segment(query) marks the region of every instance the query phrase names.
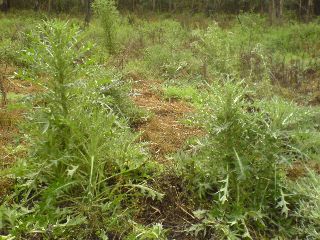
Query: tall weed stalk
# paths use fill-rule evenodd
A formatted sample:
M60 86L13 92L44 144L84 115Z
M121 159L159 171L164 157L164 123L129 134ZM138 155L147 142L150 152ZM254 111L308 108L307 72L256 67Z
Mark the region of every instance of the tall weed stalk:
M108 99L101 91L105 79L93 81L85 78L86 72L84 55L88 49L80 40L79 29L64 22L58 21L50 21L42 24L33 35L33 48L26 50L26 58L38 71L38 82L43 88L35 104L34 113L29 116L29 127L25 133L30 147L30 155L24 160L16 164L11 173L16 182L14 192L4 203L0 212L3 217L3 230L6 235L18 237L25 236L33 238L39 235L46 238L57 237L63 237L67 239L101 237L126 235L132 226L127 220L134 209L135 199L142 194L155 199L161 199L162 195L148 187L145 182L154 168L151 164L146 164L147 157L139 144L135 143L136 136L130 132L123 122L112 110L108 104Z
M99 17L101 25L104 31L105 35L106 46L108 50L111 54L115 52L116 50L116 41L115 43L116 38L117 26L119 23L120 17L117 9L114 0L97 0L93 2L93 7L95 14Z

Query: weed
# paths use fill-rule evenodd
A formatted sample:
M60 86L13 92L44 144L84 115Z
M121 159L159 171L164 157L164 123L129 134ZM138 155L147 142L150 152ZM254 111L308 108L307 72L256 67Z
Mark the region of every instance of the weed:
M145 182L153 168L152 164L146 164L147 157L141 150L141 145L134 143L137 137L128 131L121 119L116 116L108 105L108 100L100 91L103 81L78 80L81 64L74 64L81 61L83 52L88 49L77 39L78 29L60 21L44 22L33 36L35 45L26 54L27 60L40 71L46 74L46 80L38 80L48 90L41 95L41 103L29 117L30 122L27 135L31 147L28 159L18 162L11 172L17 181L14 192L5 202L1 210L4 234L8 236L27 236L32 238L40 235L44 237L57 236L71 239L76 236L82 238L98 236L104 233L110 236L127 234L131 225L125 220L133 213L134 199L142 194L155 199L161 199L162 195L148 187Z
M319 197L320 193L319 186L319 175L310 169L308 169L308 176L304 178L299 180L297 184L292 184L293 191L298 195L298 207L295 213L298 219L296 229L300 238L311 239L317 239L319 235L320 223L319 221L320 217L320 206Z
M0 14L0 61L18 68L16 75L22 81L30 80L40 85L39 92L27 96L9 91L7 95L9 103L0 113L0 129L5 141L15 123L13 112L22 108L31 110L26 114L27 121L21 126L22 138L18 147L11 143L2 148L6 159L18 159L15 166L0 173L6 180L0 210L0 234L3 238L40 239L164 239L184 228L198 239L317 239L319 234L319 186L318 167L320 159L319 108L302 106L279 97L277 93L308 102L319 88L318 80L319 27L316 22L298 23L294 20L277 27L269 27L265 16L255 14L217 15L207 18L199 14L175 14L175 21L170 14L156 16L145 14L142 19L136 15L120 16L114 0L96 0L93 5L96 17L85 30L79 28L80 20L69 15L59 15L59 19L69 18L69 23L59 20L50 20L36 26L45 15L26 12ZM187 137L194 137L178 154L166 158L174 181L164 185L156 183L157 189L168 188L167 197L149 187L149 183L155 175L159 175L158 182L166 178L149 156L139 134L132 133L129 127L148 117L148 113L136 107L129 97L130 85L127 79L135 81L135 89L142 93L137 102L157 112L149 122L136 128L145 132L156 158L170 149L170 153L181 147ZM178 119L188 113L193 116L187 123L203 128L201 138L195 137L199 132L183 126ZM148 225L135 222L138 211L148 213L159 208L148 220ZM166 100L178 99L189 102L195 107L192 111L182 102L163 102L158 93L160 87ZM192 204L185 210L171 211L179 202ZM164 201L160 206L150 200L141 201L142 197ZM165 148L156 146L158 142L167 144ZM156 84L146 82L156 78ZM312 104L320 103L316 97ZM142 202L151 206L141 206Z
M133 240L137 239L144 240L151 239L149 240L156 239L163 240L167 239L166 234L166 230L164 230L162 224L155 224L149 227L142 226L138 224L134 224L134 229L132 234L125 239L129 240Z
M181 173L185 178L190 188L199 199L205 199L212 203L212 209L203 212L198 216L202 223L191 228L195 233L201 231L208 236L217 234L230 239L252 237L250 229L254 229L263 232L268 232L265 226L276 228L280 225L285 223L290 212L289 201L290 195L287 194L284 166L299 159L308 159L307 155L301 151L295 140L295 136L299 132L308 133L308 127L302 129L298 126L308 126L308 112L293 105L281 101L263 102L253 102L247 97L251 94L243 87L243 83L237 83L229 80L222 85L212 87L212 94L207 101L207 105L204 111L204 126L209 132L208 136L200 143L197 151L190 156L182 155L179 162Z
M117 27L118 22L119 24L119 14L116 8L114 0L98 0L93 3L93 8L96 14L100 19L105 35L105 39L107 48L109 52L110 53L114 53L116 49L116 45L117 43L115 42Z

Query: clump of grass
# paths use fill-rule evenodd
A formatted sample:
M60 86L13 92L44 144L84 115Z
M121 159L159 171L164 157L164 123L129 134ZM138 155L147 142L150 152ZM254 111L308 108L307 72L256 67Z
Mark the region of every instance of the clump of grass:
M201 64L193 55L192 51L188 50L178 51L174 50L174 48L170 46L161 44L156 44L156 45L148 47L145 54L145 60L148 66L150 66L154 72L158 75L167 79L178 78L182 77L186 78L188 76L193 74L199 70Z
M201 63L194 55L191 48L187 48L190 35L188 32L179 22L171 20L160 20L151 24L143 23L139 30L142 36L141 40L146 47L143 60L150 68L150 72L154 75L163 77L167 79L178 78L184 78L195 75L198 71Z
M191 86L183 87L167 86L169 87L164 87L163 90L165 99L169 99L169 100L173 99L177 99L184 100L192 102L196 101L196 99L199 95L198 90Z

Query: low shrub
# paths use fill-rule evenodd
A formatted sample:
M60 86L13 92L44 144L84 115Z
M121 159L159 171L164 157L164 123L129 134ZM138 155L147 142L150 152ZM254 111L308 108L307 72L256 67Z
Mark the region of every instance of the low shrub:
M120 17L117 8L116 8L114 0L98 0L93 2L93 8L95 13L99 18L103 29L105 34L105 40L108 51L112 54L116 51L116 41L117 26L119 23Z
M303 150L296 137L303 132L305 138L309 138L309 133L314 127L309 122L312 117L312 113L305 109L278 99L268 100L256 100L253 94L244 87L244 82L237 82L229 80L220 85L214 85L204 107L202 122L204 127L208 132L208 136L192 149L193 153L182 153L178 162L178 167L190 190L200 203L200 209L205 209L195 213L201 223L192 226L190 230L195 233L203 232L206 237L224 237L229 239L252 238L254 234L260 233L263 237L275 234L279 236L295 236L292 232L284 231L285 226L295 219L291 208L295 205L291 201L292 193L288 188L285 168L295 161L304 161L310 158Z
M41 25L33 35L33 47L26 52L26 58L37 71L47 77L38 79L38 83L47 91L40 93L33 113L29 115L29 122L25 131L26 140L30 148L29 155L17 163L10 173L15 182L13 193L6 198L1 207L0 213L2 220L1 234L8 237L24 237L29 238L42 237L46 238L55 237L61 237L65 239L121 236L129 234L134 225L128 221L134 211L136 200L141 196L148 196L154 199L161 199L162 195L147 186L146 181L155 169L155 165L146 162L148 158L140 144L136 143L136 135L130 132L122 119L113 110L109 105L110 100L101 90L106 81L98 81L82 78L84 60L83 55L88 49L79 39L79 29L60 21L50 21Z

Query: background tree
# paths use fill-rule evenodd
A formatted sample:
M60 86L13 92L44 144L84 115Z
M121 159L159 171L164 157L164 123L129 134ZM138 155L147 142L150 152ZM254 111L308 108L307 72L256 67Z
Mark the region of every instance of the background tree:
M1 10L5 12L9 11L11 4L10 0L0 0Z
M2 71L1 73L0 80L0 84L1 100L1 106L4 107L7 105L7 95L5 87L5 80L6 68L3 73Z
M34 9L36 12L39 11L40 7L40 1L38 0L35 1Z
M50 13L52 9L52 0L48 0L48 12Z
M281 23L284 10L291 10L296 11L297 15L303 20L311 20L314 15L320 15L320 1L310 0L228 0L118 0L114 2L119 10L128 11L148 11L171 12L184 11L192 13L204 13L208 15L220 13L226 13L237 14L240 12L259 12L265 14L269 14L270 22L273 24ZM86 22L89 22L91 14L90 5L95 1L91 0L31 0L27 1L23 0L0 0L0 6L3 11L8 11L10 7L15 8L33 9L37 10L41 9L45 9L49 12L56 11L58 12L63 11L68 12L76 10L84 14Z
M307 20L310 20L314 12L314 4L313 0L308 0L307 11Z
M85 0L85 13L86 11L85 16L85 20L86 24L89 24L91 17L91 11L92 13L91 6L91 2L92 4L91 0Z
M269 0L269 19L271 24L273 24L277 23L277 24L281 23L283 15L283 0Z

